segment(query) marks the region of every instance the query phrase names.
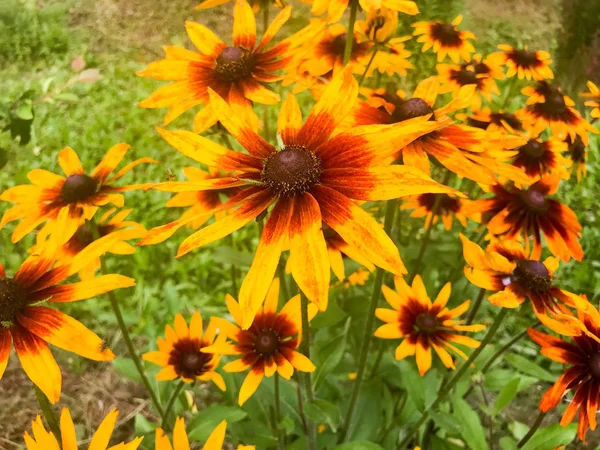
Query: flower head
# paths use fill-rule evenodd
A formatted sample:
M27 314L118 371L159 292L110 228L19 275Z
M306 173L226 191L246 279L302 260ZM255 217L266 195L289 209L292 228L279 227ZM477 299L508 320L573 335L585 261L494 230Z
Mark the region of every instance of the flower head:
M229 311L235 322L234 324L224 319L214 318L215 323L234 343L218 343L202 351L240 356L240 358L225 365L224 370L228 372L241 372L249 370L239 392L239 405L245 403L255 392L265 376L270 377L277 373L289 381L295 369L304 372L314 372L315 365L305 356L297 351L299 344L302 327L301 322L301 297L297 295L291 299L277 312L279 296L279 280L274 278L263 307L257 314L251 326L245 330L240 327L243 325L241 308L234 298L227 295L226 300ZM316 315L317 309L315 305L309 304L309 320Z
M366 20L356 22L356 29L368 40L373 42L382 43L388 40L391 36L395 34L398 24L398 15L396 11L386 8L379 9L374 9L367 12Z
M13 277L8 277L0 264L0 378L7 367L12 342L25 373L44 393L53 404L59 400L61 389L61 372L47 344L49 344L96 361L108 361L114 359L114 354L104 345L103 340L78 321L54 308L49 306L91 298L115 289L135 286L134 280L120 275L112 274L73 284L58 284L83 268L118 241L120 237L116 234L113 238L95 242L82 251L67 264L55 267L58 242L52 239L41 252L27 258ZM64 220L67 210L63 210L58 220Z
M519 79L525 78L528 80L532 79L537 80L552 79L554 76L550 66L552 62L550 54L544 51L530 51L527 46L521 49L516 49L508 45L502 44L497 47L503 51L491 54L489 58L496 63L506 65L507 69L506 76L509 78L517 75Z
M554 173L565 174L568 179L568 174L565 169L566 162L561 153L566 149L565 143L552 137L544 141L538 137L532 137L528 139L527 143L517 148L517 154L512 164L523 169L523 170L531 179L531 184L545 176Z
M205 332L203 330L203 322L200 314L197 310L192 316L189 328L181 313L175 316L174 328L169 325L165 326L165 337L157 339L158 351L150 352L143 355L143 359L163 367L157 375L157 379L161 381L180 379L187 383L191 383L197 380L214 382L221 390L225 391L226 387L222 376L215 371L220 361L220 356L212 353L203 352L204 349L216 343L225 342L225 335L216 336L217 329L214 323L210 322Z
M568 157L571 163L571 170L575 170L578 182L580 182L582 177L585 177L587 173L586 163L587 163L588 152L585 145L578 135L575 140L571 140L568 136L565 141L568 145L567 151Z
M581 97L586 98L585 105L591 107L592 106L591 117L596 118L600 118L600 89L592 81L588 81L587 84L590 93L584 93L580 94Z
M499 110L496 112L492 112L488 107L475 111L474 111L469 115L463 115L464 119L469 126L483 129L492 132L499 131L512 134L517 134L524 131L523 125L520 119L515 114Z
M429 228L433 224L437 223L440 216L446 230L452 229L452 220L454 216L464 228L467 226L467 218L479 222L480 220L480 214L465 211L465 206L470 201L448 194L423 194L409 198L401 207L401 209L414 209L410 217L425 217L425 228ZM434 209L437 211L434 216Z
M453 360L447 350L451 350L467 360L466 354L452 344L454 343L473 348L479 347L479 342L460 333L467 331L476 332L484 329L485 325L464 325L457 318L467 310L470 304L470 299L453 309L448 309L446 305L449 299L451 291L451 284L447 283L442 289L433 303L428 296L421 278L418 274L413 280L412 287L407 284L402 277L395 277L395 291L386 286L382 287L383 293L387 301L393 309L378 308L375 316L387 323L377 329L375 333L376 337L387 339L403 339L401 343L396 349L395 358L399 360L416 354L416 360L419 371L422 377L432 366L432 348L447 368L456 369Z
M450 23L445 23L441 21L427 22L416 22L411 26L415 27L414 35L422 35L418 38L418 42L424 43L422 50L424 52L432 48L437 55L437 61L442 62L447 54L454 63L458 63L461 59L468 62L475 50L469 39L476 39L473 33L466 31L460 31L457 26L463 21L460 15Z
M190 446L183 418L177 418L173 432L173 447L168 437L162 428L156 428L155 450L190 450ZM226 432L227 423L224 419L212 432L204 444L201 450L222 450ZM255 446L247 446L239 444L236 450L255 450Z
M63 445L59 445L57 437L52 432L46 431L40 416L38 415L35 421L32 422L33 437L26 431L24 435L27 450L77 450L78 446L76 438L76 429L72 417L68 408L63 408L61 414L60 421L61 441ZM104 419L98 428L91 440L88 448L91 450L107 450L111 436L115 427L119 412L113 409L109 413ZM136 450L142 442L143 437L137 437L128 443L122 442L118 445L109 447L112 449L127 450Z
M5 212L0 223L0 228L11 221L22 219L15 229L12 236L13 242L17 242L41 224L56 219L63 209L68 212L67 221L61 225L61 238L66 242L76 233L83 219L91 219L100 207L111 203L118 207L122 207L124 203L122 192L143 188L150 185L113 186L113 182L120 178L137 165L143 163L156 162L149 158L141 158L127 165L111 177L109 176L124 157L130 146L126 144L118 144L110 149L99 164L90 175L85 174L83 167L75 151L68 147L60 152L58 160L60 166L65 174L66 178L42 169L33 169L28 175L32 185L21 185L10 188L0 195L0 199L18 204Z

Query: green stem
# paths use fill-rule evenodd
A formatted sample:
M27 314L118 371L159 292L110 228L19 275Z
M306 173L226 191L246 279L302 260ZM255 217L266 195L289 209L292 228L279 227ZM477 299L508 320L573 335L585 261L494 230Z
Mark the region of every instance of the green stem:
M306 357L310 359L310 342L311 338L310 333L310 328L308 314L308 299L301 293L301 310L302 332L302 352ZM312 376L310 372L303 373L304 386L306 393L307 401L310 403L314 401L314 395L312 381ZM316 428L314 422L311 420L307 420L307 435L309 447L310 450L316 450Z
M379 50L379 46L376 45L373 50L371 58L370 58L366 67L363 73L360 77L358 81L358 85L361 86L364 81L371 66Z
M547 413L545 412L540 411L536 420L526 435L518 442L517 446L518 448L522 448L533 436L537 431L539 427L543 421Z
M274 397L275 419L275 427L277 434L279 445L279 450L284 450L285 446L285 437L282 430L281 425L281 411L280 398L279 375L275 372L274 379Z
M182 380L181 380L174 391L169 400L165 409L163 421L162 426L163 428L168 427L170 428L168 422L170 414L174 406L177 399L183 388L186 383Z
M481 289L478 296L475 301L467 318L465 324L468 325L472 324L473 321L481 305L486 292L486 289L482 288Z
M55 436L58 442L61 443L62 437L60 430L59 423L53 411L52 406L46 395L38 388L38 386L34 385L35 392L37 400L41 409L43 415L51 431Z
M354 28L356 20L358 5L358 0L350 0L350 15L346 38L344 53L344 57L343 61L344 65L348 64L351 58L354 38Z
M420 418L408 431L405 437L396 448L403 450L410 441L412 437L428 418L430 411L435 409L446 397L460 380L475 360L488 344L496 333L499 327L509 310L503 307L496 316L492 325L483 339L479 347L472 352L468 359L455 373L448 383L442 387L433 403L424 410Z
M359 358L357 376L345 420L338 439L338 443L344 442L348 436L357 404L362 384L366 369L366 364L373 333L373 329L375 320L375 313L381 293L382 284L385 271L381 268L377 268L375 280L362 339L362 346ZM398 206L398 201L394 199L387 201L384 224L384 230L388 235L394 220L394 215Z

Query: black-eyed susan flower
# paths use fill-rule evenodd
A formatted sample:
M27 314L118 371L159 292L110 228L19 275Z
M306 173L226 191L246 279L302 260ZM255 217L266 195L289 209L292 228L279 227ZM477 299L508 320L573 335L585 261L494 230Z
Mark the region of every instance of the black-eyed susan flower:
M216 326L235 343L217 343L201 351L214 353L241 357L223 366L226 372L242 372L249 371L240 389L238 401L240 407L254 394L265 376L270 377L277 373L289 381L295 369L304 372L312 372L316 369L313 363L305 356L297 351L302 330L301 317L301 296L297 295L291 299L277 312L279 293L279 279L275 278L271 285L263 306L248 329L242 329L243 319L241 307L230 294L226 296L227 307L236 324L220 318L213 318ZM317 314L317 307L311 303L308 307L309 321Z
M264 85L282 79L275 73L289 62L285 54L301 41L297 35L289 37L267 50L268 45L279 30L290 17L291 7L284 8L273 21L257 45L256 26L255 17L249 4L244 0L236 0L234 9L233 38L233 46L228 46L208 28L196 22L186 22L187 34L199 52L190 51L176 46L165 47L166 58L153 63L137 74L143 77L174 82L159 89L138 105L147 108L161 108L168 107L169 111L164 119L164 125L168 124L184 112L198 105L205 105L194 117L194 132L201 132L216 123L217 118L209 105L208 88L214 90L242 114L253 115L251 102L266 104L277 104L280 100L279 95L265 87Z
M79 447L77 442L76 429L72 417L68 408L63 408L60 417L60 428L61 436L57 437L53 433L46 430L39 414L32 424L33 437L27 431L25 431L24 437L27 450L77 450ZM89 444L89 450L107 450L114 430L119 412L113 409L109 413L104 419L96 431ZM136 450L142 442L143 437L137 437L128 443L122 442L117 445L111 446L109 450ZM59 446L59 439L62 444Z
M469 308L470 300L466 301L456 308L450 309L446 307L451 291L451 284L447 283L442 289L433 303L429 297L421 278L418 274L413 280L412 287L407 284L402 277L394 277L395 291L386 286L382 287L383 293L388 303L393 309L380 308L376 309L376 317L387 323L377 329L375 333L376 337L387 339L403 339L394 354L397 361L416 354L416 361L419 372L422 376L431 368L432 360L432 348L447 368L455 369L454 361L448 350L453 352L466 359L465 353L453 344L458 344L477 349L479 342L461 333L482 331L486 326L477 324L471 325L463 325L461 320L456 319Z
M558 332L572 332L572 327L548 316L563 315L569 311L565 306L571 307L576 309L585 308L585 304L580 297L554 286L554 279L553 275L559 264L555 257L549 257L542 262L528 254L521 244L516 241L506 240L490 244L485 251L475 243L460 234L463 245L463 253L466 263L464 272L468 280L475 285L484 289L495 292L487 298L494 305L507 308L516 308L528 298L531 302L534 313L545 324Z
M241 191L213 212L229 210L231 214L194 233L181 244L178 257L221 238L244 226L273 206L268 215L252 266L241 287L240 302L244 316L243 329L249 327L264 298L275 273L282 250L289 247L293 258L292 275L306 296L322 310L327 308L330 268L322 226L323 221L373 264L394 273L401 273L405 271L397 248L376 221L354 201L382 200L426 192L454 192L449 188L438 184L419 171L410 167L391 165L392 157L399 149L420 136L441 127L444 123L416 120L394 125L356 128L331 136L357 99L358 86L348 68L333 79L303 126L299 105L293 95L288 96L280 111L278 128L283 148L277 149L251 130L249 126L238 118L222 98L213 93L212 106L220 121L249 153L230 151L191 132L162 130L161 134L172 145L210 166L235 173L232 177L215 179L193 184L196 191L227 187L239 187ZM154 244L167 238L187 222L179 220L153 230L141 241L142 245Z
M422 50L424 52L432 48L433 52L437 54L437 61L441 63L448 55L454 63L459 63L461 59L468 62L475 50L473 46L469 40L476 38L472 32L458 30L458 25L463 21L460 15L450 23L445 23L441 21L427 22L417 22L411 25L416 28L413 34L417 36L421 35L416 41L424 43Z
M568 174L565 169L566 161L562 154L567 147L565 143L557 139L552 137L546 140L541 139L538 137L532 137L528 139L527 143L517 148L517 154L512 164L522 169L531 178L531 184L543 177L554 173L558 173L564 178L568 178Z
M550 251L556 256L566 262L572 257L579 261L583 259L583 250L578 241L582 228L575 213L567 206L549 196L556 193L561 177L560 173L544 177L528 187L518 188L511 183L504 185L496 184L491 187L493 198L473 201L469 210L482 213L482 219L491 234L509 239L515 239L522 235L525 240L526 250L529 254L530 240L533 239L532 259L538 259L541 254L541 236L543 235Z
M396 11L384 7L380 9L374 9L368 12L365 20L357 21L355 27L356 30L367 40L378 43L386 42L391 36L395 34L398 24L398 15Z
M414 210L409 216L418 218L425 217L425 228L429 228L433 222L434 225L441 216L445 229L450 230L452 226L453 217L457 219L462 226L466 227L468 218L479 223L481 214L465 211L465 206L470 201L458 197L454 195L444 194L421 194L421 195L410 197L401 205L401 209L410 209ZM436 213L434 216L434 209L436 209Z
M177 378L187 383L192 383L196 381L211 381L222 390L226 390L225 382L220 374L216 370L220 361L220 355L202 352L202 350L214 344L225 342L225 336L221 335L217 336L217 329L215 324L211 321L204 332L202 317L197 310L192 316L189 327L181 314L175 315L174 328L169 325L165 326L165 337L157 338L158 351L146 353L142 356L143 359L163 367L156 377L158 381L169 381Z
M400 12L409 15L415 15L419 13L419 9L414 1L406 0L358 0L362 9L368 13L374 10L385 8L395 11L396 13ZM349 0L303 0L313 5L311 11L313 15L319 16L327 12L329 23L334 23L339 21L347 8Z
M481 183L492 184L499 166L504 166L504 170L511 180L525 178L520 170L507 164L503 164L494 158L486 158L484 145L495 144L483 130L473 127L451 123L447 114L469 106L474 89L472 85L463 87L454 100L441 108L433 109L439 90L439 80L434 76L420 82L409 100L396 93L384 93L375 90L366 101L360 102L353 112L349 122L353 126L404 123L409 120L414 121L438 123L440 126L447 125L422 136L402 148L398 147L395 157L401 156L404 164L418 169L425 173L430 174L429 156L433 157L448 169L458 175Z
M557 362L568 366L552 387L548 389L540 401L539 408L542 412L548 412L559 405L564 395L570 391L574 393L567 406L561 418L560 425L564 427L571 423L579 411L578 428L578 438L585 442L586 433L588 429L595 430L597 425L597 415L600 387L600 316L594 306L590 305L586 309L579 312L579 320L584 327L584 332L572 337L570 341L546 334L532 328L528 329L529 336L535 342L542 347L541 354Z
M477 110L481 108L483 98L490 102L493 95L499 95L500 92L493 78L487 73L480 73L476 67L483 67L482 65L478 66L469 63L465 63L460 65L442 64L437 64L437 69L441 83L440 89L439 93L452 93L454 98L458 95L462 87L471 85L475 87L473 96L471 98L471 108Z
M568 145L567 152L568 157L571 163L570 169L575 171L578 182L580 182L582 177L585 177L587 173L587 169L586 167L588 152L585 145L578 135L573 142L568 136L565 142Z
M113 183L139 164L157 162L149 158L141 158L127 165L110 177L109 176L121 162L130 146L126 144L118 144L110 149L90 176L85 173L79 158L73 149L67 147L60 152L58 162L67 178L42 169L34 169L27 175L32 185L20 185L8 189L0 195L0 200L17 203L4 214L0 223L0 228L12 221L22 219L15 229L12 236L13 242L17 242L40 225L51 220L56 220L61 210L68 211L68 219L61 231L61 237L65 242L74 235L83 219L90 220L100 207L111 203L118 207L122 207L124 203L122 192L143 188L150 185L115 186Z
M134 279L114 274L104 275L91 280L70 284L59 284L105 252L115 242L119 240L118 236L94 243L81 252L66 265L54 267L56 251L59 244L55 239L49 242L41 253L28 257L13 277L8 277L0 264L0 378L4 372L8 362L11 346L13 344L22 367L27 375L54 404L59 400L61 389L61 371L50 350L48 344L96 361L108 361L114 359L114 354L103 345L103 340L78 321L54 308L49 306L67 302L73 302L90 298L120 288L133 287L135 283ZM58 220L62 223L66 222L64 210Z
M466 121L467 125L493 132L497 131L506 132L513 134L517 134L524 131L523 124L522 122L515 114L501 110L493 113L489 107L486 107L473 112L469 115L462 114L461 120Z
M155 435L155 450L191 450L183 418L177 418L173 432L173 446L163 429L157 427ZM222 450L226 433L227 422L224 419L212 432L204 444L201 450ZM241 444L237 446L237 450L255 450L255 445L246 446Z
M341 282L346 289L352 286L365 285L371 274L372 273L365 269L361 267L349 275L346 279Z
M516 49L507 44L502 44L497 46L502 52L493 53L489 56L490 60L498 64L504 64L507 68L506 77L510 78L517 75L519 79L525 78L528 80L532 79L537 80L552 79L554 76L550 66L552 62L550 54L544 51L530 51L527 46L521 49Z
M591 81L587 81L587 86L590 92L580 94L581 97L586 98L585 105L592 108L591 113L591 117L596 118L600 118L600 88L595 84Z

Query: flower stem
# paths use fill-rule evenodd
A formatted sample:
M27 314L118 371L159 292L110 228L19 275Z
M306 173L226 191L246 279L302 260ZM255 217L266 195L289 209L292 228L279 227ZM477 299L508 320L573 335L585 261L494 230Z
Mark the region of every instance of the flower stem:
M503 307L496 316L492 325L483 339L479 347L473 351L466 362L458 369L450 380L444 385L431 405L424 410L420 418L408 431L405 437L396 448L398 449L404 449L409 442L420 427L429 418L429 413L437 407L446 397L460 380L475 360L491 340L496 333L499 327L509 310Z
M301 310L302 332L302 351L305 356L310 359L310 327L308 315L308 299L301 293ZM310 372L305 372L302 377L304 381L304 386L308 403L313 402L314 396L312 381L312 376ZM307 420L307 435L309 447L310 450L316 450L316 428L314 422L311 420Z
M362 340L362 346L359 359L357 375L345 420L338 439L338 443L344 442L348 436L357 404L362 384L366 369L366 365L373 333L373 329L375 320L375 313L381 293L382 284L385 272L382 268L377 268L376 275L363 335ZM394 215L398 206L397 199L387 201L384 224L384 232L389 233L394 220Z
M366 67L363 73L360 77L358 81L358 85L361 86L364 81L371 66L379 50L379 46L375 45L374 49Z
M358 0L350 0L350 15L346 38L344 53L344 57L343 61L344 65L348 64L351 58L354 38L354 28L356 20L358 5Z
M518 442L517 446L518 448L522 448L533 436L537 431L539 427L543 421L547 413L548 412L543 412L541 410L535 422L529 430L527 434Z
M181 380L172 394L169 400L165 409L164 416L162 424L162 428L168 427L171 429L170 425L167 423L169 419L170 414L175 404L175 403L185 384L184 380Z
M38 387L39 386L34 385L35 392L37 400L41 409L43 415L51 431L55 436L60 445L61 439L62 438L58 421L55 415L50 402L47 397Z
M284 450L285 446L285 437L282 430L281 425L281 411L280 398L279 375L275 372L274 379L274 398L275 420L275 428L277 433L278 441L278 446L280 450Z
M465 322L466 325L471 325L481 305L487 289L481 288L480 292L473 305Z

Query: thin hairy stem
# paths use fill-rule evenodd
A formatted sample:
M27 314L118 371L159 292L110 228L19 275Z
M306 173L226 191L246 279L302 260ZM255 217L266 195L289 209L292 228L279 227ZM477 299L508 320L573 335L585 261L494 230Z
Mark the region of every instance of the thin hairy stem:
M544 412L540 411L536 420L525 436L518 442L517 446L518 448L522 448L533 436L537 431L544 419L547 413L548 412Z
M482 288L480 291L478 296L473 304L465 322L466 325L471 325L482 303L482 301L486 293L486 289Z
M350 15L346 38L343 62L345 66L350 60L352 53L353 44L354 38L354 28L356 20L357 13L358 7L358 0L350 0Z
M170 414L173 408L178 397L186 383L182 379L178 384L175 390L171 396L169 400L165 409L163 423L163 428L168 427L170 430L170 426L168 422Z

